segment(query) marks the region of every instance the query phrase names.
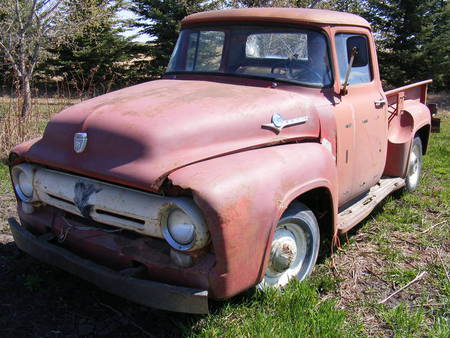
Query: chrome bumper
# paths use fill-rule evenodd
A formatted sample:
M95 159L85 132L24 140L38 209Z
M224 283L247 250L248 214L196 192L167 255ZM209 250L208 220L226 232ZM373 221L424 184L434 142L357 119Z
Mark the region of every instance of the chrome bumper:
M158 282L140 279L122 275L115 271L86 259L82 258L63 248L55 245L42 238L37 237L20 225L15 218L10 218L8 221L16 244L21 250L42 261L50 265L53 265L79 277L91 283L108 292L149 307L165 310L179 312L202 314L208 313L208 291L170 285Z

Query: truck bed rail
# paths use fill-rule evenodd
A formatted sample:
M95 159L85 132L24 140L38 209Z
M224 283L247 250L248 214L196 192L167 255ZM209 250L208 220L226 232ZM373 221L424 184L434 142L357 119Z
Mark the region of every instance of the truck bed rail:
M437 112L437 108L436 104L427 104L427 99L428 85L433 81L430 79L404 86L394 89L385 92L387 100L388 106L388 111L390 114L389 118L389 122L404 109L404 100L417 101L423 104L428 106L430 111L432 126L431 132L440 132L440 119L436 117Z
M427 90L428 84L432 82L432 79L427 80L404 86L385 92L387 100L388 106L388 111L391 115L389 119L390 120L396 115L400 113L403 109L405 100L412 100L419 101L424 104L426 104L427 96Z

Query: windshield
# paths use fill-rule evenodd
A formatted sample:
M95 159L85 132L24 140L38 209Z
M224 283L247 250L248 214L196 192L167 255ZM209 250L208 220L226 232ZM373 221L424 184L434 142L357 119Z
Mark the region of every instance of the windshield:
M332 81L327 42L324 35L316 31L298 28L288 28L262 27L261 26L227 26L223 28L212 28L206 27L185 29L181 32L168 66L167 73L213 73L260 77L293 82L311 86L320 87L330 86Z

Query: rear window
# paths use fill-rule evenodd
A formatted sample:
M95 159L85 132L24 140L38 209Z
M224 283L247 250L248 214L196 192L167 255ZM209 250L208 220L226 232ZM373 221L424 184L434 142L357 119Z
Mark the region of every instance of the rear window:
M262 34L252 34L248 36L246 43L246 57L251 58L266 58L287 59L292 58L303 60L308 60L307 33L264 33Z

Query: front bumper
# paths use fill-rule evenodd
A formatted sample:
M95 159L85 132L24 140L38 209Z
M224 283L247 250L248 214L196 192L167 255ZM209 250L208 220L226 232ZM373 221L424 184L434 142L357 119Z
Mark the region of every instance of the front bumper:
M117 295L137 303L154 308L171 311L200 314L208 313L208 291L170 285L164 283L141 279L122 275L118 272L106 267L80 257L65 249L47 241L44 236L37 237L20 225L13 217L8 220L16 245L22 250L34 257L48 264L53 265L94 284L107 292Z

